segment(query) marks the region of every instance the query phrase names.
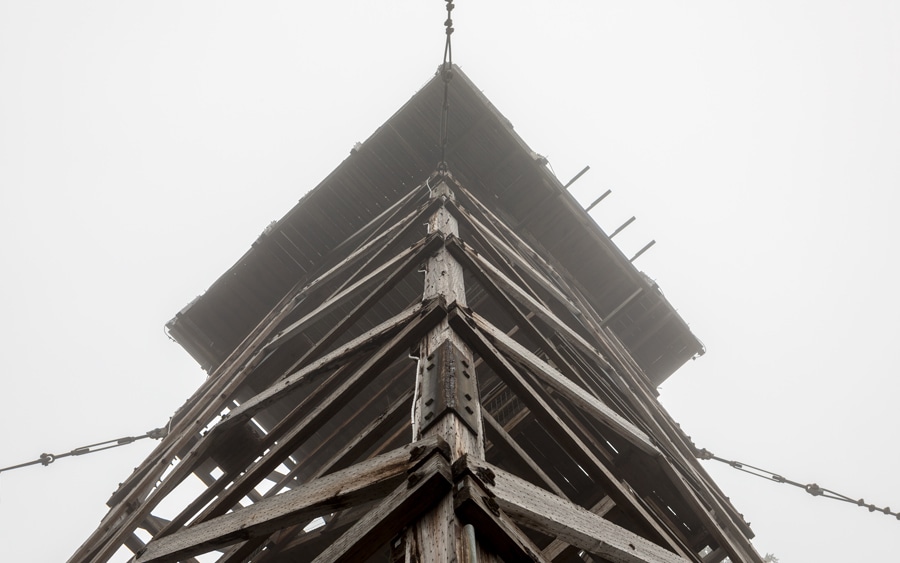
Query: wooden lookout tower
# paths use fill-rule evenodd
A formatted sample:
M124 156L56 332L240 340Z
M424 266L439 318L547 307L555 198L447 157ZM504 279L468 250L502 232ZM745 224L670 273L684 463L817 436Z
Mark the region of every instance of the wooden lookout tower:
M75 562L134 561L311 562L711 562L759 562L748 525L696 461L695 447L657 401L655 387L704 349L657 287L614 244L468 78L454 66L446 168L437 170L444 83L437 75L280 220L267 229L240 260L168 324L169 333L209 372L209 377L172 418L168 435L109 499L110 512L72 557Z

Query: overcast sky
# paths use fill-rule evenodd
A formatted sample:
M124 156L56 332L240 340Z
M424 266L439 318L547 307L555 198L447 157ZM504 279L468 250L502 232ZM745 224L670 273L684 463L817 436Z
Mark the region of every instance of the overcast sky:
M564 183L587 164L592 168L571 190L586 205L609 188L614 193L591 213L608 233L634 214L639 219L615 239L629 256L653 238L658 244L636 263L656 281L709 350L661 386L661 400L699 447L877 503L900 509L897 367L900 174L900 4L888 1L620 2L457 1L454 58L534 150L546 156ZM3 407L0 411L0 467L161 426L206 376L164 333L162 325L238 259L270 221L279 218L431 77L442 56L444 2L415 0L320 2L232 2L0 0L0 304ZM0 561L65 561L99 523L108 496L156 444L146 440L125 448L0 474ZM900 551L900 521L703 462L755 530L758 551L776 553L783 563L893 560Z

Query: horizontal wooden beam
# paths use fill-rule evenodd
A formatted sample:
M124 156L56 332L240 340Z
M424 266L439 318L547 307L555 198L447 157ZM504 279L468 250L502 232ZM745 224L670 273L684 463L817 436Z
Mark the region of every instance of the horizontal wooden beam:
M492 264L483 258L461 240L455 238L447 242L447 247L464 266L483 272L494 283L508 295L528 310L532 312L553 330L557 332L568 341L592 357L605 369L612 369L611 364L595 346L588 342L570 326L558 318L556 314L549 310L523 290Z
M571 546L566 542L557 538L543 549L542 554L548 559L553 560ZM616 506L614 502L609 496L605 496L593 506L590 509L591 512L602 517Z
M427 438L315 480L292 490L260 501L242 509L189 527L149 543L143 551L136 556L135 563L175 561L259 536L266 536L281 528L307 521L320 515L378 498L387 493L406 477L406 471L415 464L435 453L447 448L446 444L436 438Z
M540 358L476 313L468 313L456 310L454 314L465 315L500 349L525 367L541 381L576 405L608 428L643 452L653 457L660 455L658 448L651 442L649 436L629 421L614 411L601 401L577 385Z
M327 548L315 559L313 563L355 563L366 560L407 526L436 504L452 490L453 481L449 462L441 455L433 455L390 494Z
M482 460L466 458L466 466L472 473L491 474L493 483L486 483L487 489L493 494L500 509L525 526L565 541L569 544L616 563L684 563L688 560L653 543L641 536L614 524L586 509L523 480Z
M236 424L246 422L257 412L271 404L303 384L308 378L338 364L348 357L379 343L386 337L407 324L421 314L428 304L418 303L322 357L275 383L229 412L227 417L214 427L214 432L220 432Z
M373 284L384 285L386 281L397 281L396 278L406 272L408 267L420 261L423 255L431 252L441 244L441 236L434 234L419 241L401 252L352 285L331 298L311 312L274 335L264 348L268 350L278 346L299 334L312 323L329 311L340 305L345 303L352 297L363 292Z
M631 488L622 482L592 453L588 447L544 400L509 361L466 316L452 312L450 319L451 325L465 342L478 352L482 358L503 381L528 407L534 417L538 419L552 437L557 440L579 466L590 475L598 479L606 491L621 509L634 518L637 523L650 534L669 545L673 550L680 551L680 546L644 507L639 502Z
M403 352L420 339L447 315L442 299L433 299L418 316L367 358L365 362L351 374L341 380L339 386L308 408L301 420L295 423L277 425L266 437L271 438L275 432L279 433L276 443L209 506L198 519L202 521L225 513L238 503L242 498L277 467L307 439L371 382Z

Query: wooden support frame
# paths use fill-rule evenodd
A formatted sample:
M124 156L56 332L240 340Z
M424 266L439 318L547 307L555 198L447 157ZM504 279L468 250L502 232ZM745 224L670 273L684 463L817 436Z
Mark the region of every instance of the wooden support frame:
M441 456L433 455L388 496L317 557L313 563L352 563L363 561L374 553L388 541L430 508L436 505L452 488L452 475L448 461Z
M381 497L406 478L406 471L433 454L447 449L447 445L437 438L428 438L313 481L290 491L260 501L250 506L189 527L149 543L143 552L136 556L135 563L141 563L177 561L185 557L207 552L240 541L268 535L284 527L299 523L348 506Z
M506 334L475 313L470 314L463 311L455 310L452 314L467 317L498 349L528 368L534 376L596 419L602 424L640 450L654 458L661 453L646 434L595 397L589 394Z
M613 498L619 507L634 517L635 521L644 523L649 533L682 555L680 546L655 520L634 496L633 492L628 488L599 460L591 453L589 449L558 416L494 345L476 328L470 325L463 315L451 313L451 323L455 329L480 355L529 408L545 427L549 429L557 439L566 444L570 452L587 471L594 474L602 481L608 495Z
M326 420L339 410L347 399L357 394L385 367L394 360L401 351L406 350L445 317L446 312L440 299L435 299L420 315L415 322L406 326L341 383L328 397L324 397L305 417L292 428L264 455L236 480L228 490L209 506L199 518L203 520L223 514L232 507L275 468Z
M509 563L550 563L543 556L540 549L499 509L493 494L487 491L471 476L465 475L457 481L454 490L454 510L463 522L474 525L476 533L476 538L487 545L494 553L502 554L503 561Z
M475 474L491 474L493 483L486 483L486 487L492 495L500 509L522 524L555 536L570 544L616 563L685 563L690 560L663 548L634 533L615 525L592 512L487 463L473 458L465 458L465 468Z
M704 544L750 563L760 563L747 538L750 530L693 458L693 446L657 402L652 384L607 323L636 296L656 289L603 234L564 191L477 90L460 74L463 88L450 93L474 116L464 136L480 130L486 137L457 156L489 147L491 154L469 159L461 170L477 191L467 191L443 165L422 185L429 147L420 145L419 111L439 98L439 80L407 106L356 155L275 227L275 236L262 235L252 252L299 279L247 283L242 270L231 284L254 309L241 314L207 314L206 305L217 303L219 285L178 326L178 334L205 363L220 363L173 419L170 434L110 500L111 511L72 560L102 563L124 545L140 551L137 561L187 559L206 548L225 549L221 562L292 560L355 561L389 550L384 541L402 537L404 549L389 549L395 562L438 563L477 554L481 561L592 558L581 549L613 562L699 560L695 550ZM482 375L489 369L516 398L506 428L483 410L474 368ZM568 250L553 257L571 231L549 224L557 218L576 222L577 234L616 269L610 274L579 265L565 271L577 258ZM160 503L194 472L208 487L168 522L153 515ZM410 430L414 439L444 437L448 446L418 462L400 459L416 445L401 445ZM473 300L482 316L468 310L464 285L472 275L486 291ZM502 473L485 461L505 455L527 480ZM539 211L521 203L554 200L553 216L529 222ZM327 521L319 531L302 529L313 513ZM461 534L464 521L476 524L473 545ZM282 299L245 335L265 305ZM154 537L145 547L134 531L140 526ZM509 336L495 328L509 319L516 326ZM236 321L235 328L210 327L222 318ZM415 269L421 265L426 285L420 294ZM341 199L329 199L328 187L337 186ZM282 297L272 290L297 281ZM405 409L411 409L410 426L401 423ZM428 232L414 234L427 217ZM203 341L214 333L224 344ZM236 339L241 344L222 359ZM494 447L484 450L485 433Z

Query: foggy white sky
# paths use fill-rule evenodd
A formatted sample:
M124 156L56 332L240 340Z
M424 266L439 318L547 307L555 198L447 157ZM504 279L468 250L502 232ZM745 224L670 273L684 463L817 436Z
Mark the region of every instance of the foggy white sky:
M684 367L661 387L661 400L700 447L881 504L899 508L897 426L898 259L900 182L900 5L887 1L628 2L457 1L454 58L535 151L546 155L563 182L591 164L572 191L585 205L610 187L614 193L591 213L608 233L634 214L639 219L616 239L628 256L654 238L658 244L637 262L661 287L708 348L706 356ZM0 412L0 467L161 426L206 376L163 332L163 324L237 260L269 222L280 217L430 78L442 57L443 1L285 2L0 1L0 299L3 408ZM0 561L63 561L99 523L107 497L155 445L147 440L126 448L0 474ZM891 560L900 550L900 521L706 463L707 468L752 524L760 553L775 552L783 563Z

